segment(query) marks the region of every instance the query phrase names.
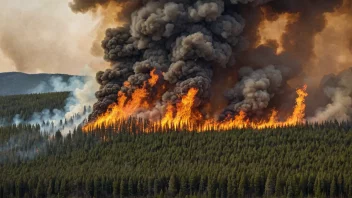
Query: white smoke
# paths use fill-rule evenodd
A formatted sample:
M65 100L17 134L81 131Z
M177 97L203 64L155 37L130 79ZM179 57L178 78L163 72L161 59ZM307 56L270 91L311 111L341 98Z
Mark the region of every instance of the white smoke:
M71 91L70 96L66 100L65 106L63 110L53 109L54 110L46 109L41 112L34 112L30 119L26 121L22 120L18 114L13 119L13 124L17 125L23 123L31 124L33 125L40 124L42 132L53 133L59 130L64 136L73 131L77 127L86 119L91 112L91 107L96 101L94 91L98 89L98 85L93 77L94 73L88 66L83 73L86 77L82 80L77 77L70 78L68 82L64 82L61 78L54 77L51 79L49 84L54 88L49 91L59 92L66 91ZM48 91L46 85L42 84L33 90L40 93Z
M44 138L45 137L42 138L34 136L30 132L24 131L19 134L10 137L5 143L1 144L0 145L0 153L3 153L3 155L0 155L0 164L1 164L5 163L13 158L23 160L30 160L35 158L39 153L45 151L44 147L48 144L47 143Z
M51 77L49 81L50 82L41 82L38 86L33 89L32 89L27 92L28 94L37 93L59 92L71 92L75 91L76 88L79 88L83 87L85 82L84 81L83 77L70 77L66 83L63 78L64 77L59 76L55 77Z
M325 95L332 101L323 108L318 109L314 117L309 118L309 122L320 122L336 120L340 122L343 121L348 121L351 119L352 111L352 67L343 71L335 77L335 75L331 75L324 77L322 81L323 81L322 86L323 86Z
M348 93L344 90L338 89L336 89L334 94L332 98L332 103L328 104L325 108L321 109L318 110L315 116L315 117L309 119L311 123L312 122L320 122L332 120L336 120L340 122L350 120L350 115L347 113L351 111L352 100Z

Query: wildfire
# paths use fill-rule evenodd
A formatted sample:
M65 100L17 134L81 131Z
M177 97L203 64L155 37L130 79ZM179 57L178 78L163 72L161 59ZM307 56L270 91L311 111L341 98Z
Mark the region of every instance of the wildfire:
M296 104L291 115L284 121L279 121L278 112L275 110L269 115L267 120L257 121L251 121L245 112L241 111L235 117L229 117L223 121L218 121L215 119L206 119L195 107L197 100L198 89L194 88L189 89L179 102L175 104L168 104L165 109L163 116L159 121L142 120L137 118L135 113L148 110L153 107L147 103L147 99L152 96L149 95L147 87L154 87L157 83L159 78L154 69L150 74L151 77L143 87L135 90L129 99L122 91L118 95L118 99L117 103L110 106L108 111L99 117L95 122L89 123L82 129L87 132L107 126L113 126L117 131L124 130L136 130L139 132L147 133L169 131L194 131L198 132L213 131L224 131L233 129L252 128L256 129L273 128L289 126L294 126L305 122L305 99L308 95L306 91L307 85L297 90ZM135 117L135 121L133 123L128 120Z

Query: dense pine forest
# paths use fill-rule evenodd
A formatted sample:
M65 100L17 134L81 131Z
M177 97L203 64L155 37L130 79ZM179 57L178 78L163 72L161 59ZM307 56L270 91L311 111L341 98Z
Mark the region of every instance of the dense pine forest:
M195 133L179 132L144 134L120 132L116 133L109 129L102 129L90 134L83 133L79 128L65 137L58 131L54 136L40 135L39 126L22 125L0 128L1 155L0 176L0 197L352 197L352 124L331 122L320 125L306 125L288 128L258 130L248 129L220 132ZM15 140L19 135L23 137L20 142Z
M59 109L59 110L63 109L65 105L65 101L68 97L70 93L68 92L63 92L59 93L52 93L38 94L22 95L4 96L0 96L0 124L5 124L12 123L15 116L18 115L18 118L26 121L26 120L30 119L34 112L41 112L46 109L52 110L55 109Z

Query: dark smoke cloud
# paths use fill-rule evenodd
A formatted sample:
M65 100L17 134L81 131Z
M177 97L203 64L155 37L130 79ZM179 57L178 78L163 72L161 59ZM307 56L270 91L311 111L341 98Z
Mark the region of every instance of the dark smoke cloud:
M284 62L288 72L288 73L295 74L290 76L292 78L299 75L296 73L301 73L303 67L309 67L310 62L316 55L314 52L315 37L325 29L327 21L325 14L334 11L343 4L343 0L281 0L275 0L266 5L270 10L269 21L279 14L286 13L296 14L297 18L290 20L286 27L285 32L282 37L281 40L283 46L284 52L277 57L275 53L277 46L270 45L266 46L275 49L273 50L256 50L250 52L251 61L258 62L264 60L265 62L273 60L272 64L276 64L277 61Z
M239 82L225 94L229 105L220 116L222 118L244 111L252 115L260 114L269 107L273 97L278 93L285 93L289 88L286 81L301 75L303 66L314 56L314 37L325 28L325 20L324 13L333 11L335 7L340 5L341 1L326 1L286 0L282 1L258 0L212 0L200 1L180 0L146 1L134 1L133 5L123 10L125 26L107 30L105 39L102 43L106 60L112 64L112 68L97 74L97 80L101 86L97 94L98 101L95 105L91 120L106 111L109 105L116 102L117 93L121 91L130 96L136 88L140 88L150 78L149 73L155 67L159 75L163 74L163 79L167 85L167 91L162 95L162 100L157 102L155 109L148 112L140 112L141 117L160 116L166 103L175 103L191 88L198 88L197 101L200 108L209 102L212 94L223 95L211 89L214 79L220 79L218 75L226 77L226 73L213 72L219 68L230 71L238 69L239 76ZM270 7L273 13L298 13L298 19L290 22L286 27L286 31L282 38L284 50L280 55L275 52L278 46L274 41L255 48L258 39L257 30L258 26L264 18L259 6ZM84 12L107 4L111 1L90 1L76 0L70 6L75 11ZM116 1L115 2L123 6L127 1ZM280 101L288 99L280 95ZM243 65L250 66L239 69Z
M316 1L308 0L287 0L283 1L276 1L272 2L274 10L285 12L294 13L299 13L298 19L293 23L289 24L286 28L286 33L283 37L283 46L285 50L289 52L302 61L307 62L314 54L314 36L319 33L323 30L326 24L326 19L323 13L333 12L335 8L342 5L343 0L320 0Z

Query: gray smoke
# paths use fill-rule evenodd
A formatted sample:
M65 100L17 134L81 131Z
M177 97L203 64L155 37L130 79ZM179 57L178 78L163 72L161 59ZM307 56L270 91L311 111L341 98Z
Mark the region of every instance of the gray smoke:
M337 75L329 75L324 77L321 83L321 87L323 90L325 95L330 99L331 103L327 104L325 107L318 109L315 116L309 119L312 122L321 122L329 120L345 121L349 121L351 117L352 113L352 68L343 71Z
M239 71L239 75L240 80L233 89L229 90L226 94L228 100L232 102L225 110L222 116L225 117L229 115L234 115L242 111L251 114L257 114L261 112L268 107L269 103L271 99L280 88L282 84L283 79L280 71L273 66L269 66L262 69L254 70L248 67L241 68Z
M25 131L18 133L20 134L13 135L5 142L4 143L0 143L0 164L2 164L12 160L18 160L22 161L31 160L33 159L38 155L44 152L46 152L45 149L48 142L45 136L43 136L39 134L34 134L23 129Z

